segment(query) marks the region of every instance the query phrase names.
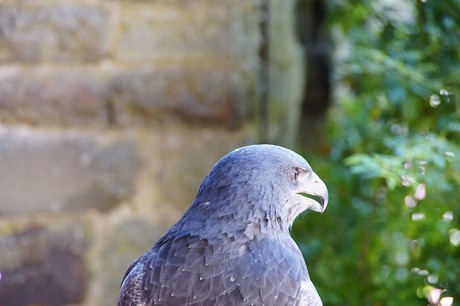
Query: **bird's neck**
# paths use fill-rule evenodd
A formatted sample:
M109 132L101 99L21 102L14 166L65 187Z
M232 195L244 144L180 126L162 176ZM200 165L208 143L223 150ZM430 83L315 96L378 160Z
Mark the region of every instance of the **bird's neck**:
M213 191L213 197L205 197L206 193L199 193L186 215L189 222L202 229L206 228L206 233L213 235L217 229L223 234L241 238L254 239L268 235L289 235L289 230L292 224L287 215L280 210L283 205L273 198L268 197L264 197L264 193L246 193L244 197L240 196L236 193L230 193L225 188L218 193ZM222 228L218 227L223 224L226 225Z
M251 206L253 209L249 210L241 209L240 211L222 212L219 215L217 220L210 219L208 223L218 222L222 224L227 224L224 230L227 236L233 236L249 240L261 239L266 236L289 235L289 225L274 211L270 211L260 210Z

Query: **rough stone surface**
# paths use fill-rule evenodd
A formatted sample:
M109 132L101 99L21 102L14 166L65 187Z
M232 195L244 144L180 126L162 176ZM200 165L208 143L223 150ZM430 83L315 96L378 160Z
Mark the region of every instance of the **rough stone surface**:
M0 225L0 269L1 273L0 290L0 305L16 306L31 305L38 305L57 306L81 303L85 298L87 280L89 276L85 264L85 253L88 246L88 235L85 224L79 220L67 220L65 222L48 220L46 223L41 221L31 221L6 224L3 221Z
M106 259L103 266L97 272L101 282L103 285L101 289L101 295L98 300L98 306L111 306L116 305L118 295L118 291L123 277L129 265L138 257L151 248L154 243L158 240L168 227L157 220L153 221L138 217L126 221L114 227L110 234L104 240L101 252L101 256Z
M271 1L270 39L262 41L260 0L64 0L0 0L0 306L50 305L101 306L114 305L121 279L129 263L152 245L170 225L176 221L190 204L203 178L219 158L234 148L257 141L256 133L259 98L261 63L259 52L262 44L269 44L270 98L267 102L270 140L289 145L295 134L296 119L299 114L296 100L301 94L299 71L303 67L293 32L293 0Z
M40 62L93 62L98 60L107 53L111 35L110 18L109 12L101 6L87 6L67 4L41 5L29 2L29 5L0 5L0 62L6 62L17 61L33 63Z
M105 87L102 77L92 69L43 67L39 68L30 68L14 66L0 67L0 122L7 123L15 123L19 122L32 124L57 125L84 125L103 126L107 125L107 114L104 102Z
M103 139L85 133L55 132L48 130L34 130L23 128L0 128L0 215L7 214L31 214L35 212L58 211L71 211L92 208L103 210L113 207L132 193L140 162L135 145L130 140L116 139Z
M294 18L295 0L286 0L282 1L271 1L271 11L277 13L272 13L270 27L270 52L271 56L270 67L270 79L269 83L270 91L268 119L269 125L269 138L276 143L289 147L295 145L298 140L298 130L301 108L300 104L303 92L304 74L303 75L304 65L302 58L303 56L301 47L297 40L293 26L295 22Z
M254 99L254 91L245 79L245 75L240 72L226 68L171 65L167 67L155 67L139 69L131 69L120 72L112 79L110 86L110 98L114 105L119 120L123 126L128 122L132 123L142 118L147 119L157 118L166 114L188 120L202 123L207 122L217 122L233 128L240 126L249 113L248 101Z
M115 54L115 59L130 61L137 61L147 59L155 60L159 58L163 60L187 57L192 58L217 58L221 60L234 60L234 65L238 65L242 68L253 70L258 63L259 33L259 0L239 1L232 0L226 1L175 1L161 0L136 5L124 4L121 11L121 28L120 41Z
M20 122L34 125L63 126L89 126L98 127L135 125L158 119L164 116L170 116L201 124L216 123L232 128L239 127L250 115L252 106L250 102L256 99L256 90L251 76L233 67L220 64L210 65L200 65L196 63L176 63L167 65L152 64L144 68L116 68L97 71L91 67L77 68L46 67L32 68L13 66L0 67L0 122L8 124Z
M157 210L171 210L171 205L179 209L181 215L190 205L195 196L199 186L207 174L218 160L225 154L234 149L247 143L253 143L254 139L236 134L223 130L218 130L207 128L189 130L177 127L162 131L161 137L157 137L154 141L154 147L162 147L158 151L157 163L152 174L155 182L159 189L158 198Z

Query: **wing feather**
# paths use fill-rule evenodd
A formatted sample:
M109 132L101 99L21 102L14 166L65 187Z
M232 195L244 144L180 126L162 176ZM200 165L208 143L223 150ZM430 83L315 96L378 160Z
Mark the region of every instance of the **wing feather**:
M121 289L119 306L150 305L240 305L309 305L316 302L317 295L316 290L312 293L312 286L301 253L289 240L283 241L271 239L265 239L240 242L236 239L228 238L209 240L189 235L163 240L161 245L157 245L133 265L128 272ZM305 304L301 301L309 301Z

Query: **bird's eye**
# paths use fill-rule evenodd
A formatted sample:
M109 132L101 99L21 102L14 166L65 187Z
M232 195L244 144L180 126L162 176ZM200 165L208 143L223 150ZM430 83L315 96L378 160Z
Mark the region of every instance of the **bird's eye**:
M293 176L294 180L297 180L301 173L305 172L305 169L300 168L296 167L294 168L293 169Z

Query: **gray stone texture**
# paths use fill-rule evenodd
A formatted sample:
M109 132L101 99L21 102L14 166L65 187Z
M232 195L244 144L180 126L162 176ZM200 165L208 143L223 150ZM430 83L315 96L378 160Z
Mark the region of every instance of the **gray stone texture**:
M246 70L254 70L258 64L259 32L259 0L240 1L236 0L220 1L203 0L199 1L173 1L163 0L161 1L152 1L137 5L123 4L121 11L121 32L118 47L114 55L116 59L124 61L137 61L146 59L167 61L176 60L184 57L207 61L217 58L221 61L230 61L241 69Z
M254 99L254 93L248 85L244 74L239 71L217 67L208 67L171 65L167 67L154 67L139 69L129 69L120 72L110 81L110 98L118 115L118 120L125 126L127 121L131 123L140 119L146 121L166 115L171 115L185 120L203 123L220 123L232 128L239 127L248 116L250 108L248 102Z
M251 111L251 101L256 99L256 92L247 75L240 70L220 65L210 66L202 66L195 64L177 64L164 65L152 64L145 68L127 68L99 69L87 67L26 67L14 66L0 67L0 121L7 124L26 123L33 125L98 127L117 126L129 126L158 121L161 117L168 116L201 124L216 123L232 128L237 128L247 119Z
M0 4L0 62L25 62L30 63L53 62L94 62L107 54L112 31L110 25L110 13L102 6L89 6L73 4L64 4L44 5L30 1L26 4L20 5Z
M7 123L26 123L34 125L80 125L107 126L107 115L105 101L105 84L102 73L89 68L69 67L29 67L7 66L0 68L0 122Z
M260 78L260 45L267 42L270 46L270 99L266 102L271 140L289 145L295 136L296 119L299 114L296 102L301 93L299 70L303 68L293 30L293 0L271 1L270 40L262 42L260 30L260 0L80 0L0 0L0 305L48 305L103 306L114 305L122 276L130 262L148 249L167 228L178 219L190 204L202 179L220 157L236 147L256 142L257 136Z
M269 83L270 91L268 116L269 128L269 133L268 138L276 143L289 147L297 143L301 107L300 103L302 98L303 92L304 76L303 72L305 68L302 58L304 52L297 40L296 34L294 29L295 19L294 11L296 6L296 0L285 0L281 1L271 1L271 20L269 28L271 41L270 46L270 78Z
M103 267L97 271L103 285L101 289L102 292L99 306L107 306L116 305L119 287L122 279L129 265L138 257L146 251L151 248L155 241L159 239L164 232L169 228L160 222L154 223L144 218L137 217L126 221L115 227L104 241L101 252L101 256L106 259Z
M39 305L56 306L82 303L85 297L87 282L89 276L85 261L85 253L88 247L88 226L80 219L55 220L16 222L0 225L0 269L1 273L0 288L0 304L7 306Z
M19 214L32 214L38 212L76 211L90 208L104 210L115 206L132 193L140 164L139 157L134 143L128 140L96 137L90 134L71 132L59 132L48 130L39 131L26 128L0 128L0 215Z
M161 161L154 168L152 175L155 183L161 192L158 195L158 202L162 204L163 209L169 209L170 205L174 203L174 207L178 208L181 213L185 211L191 204L202 181L213 166L221 157L230 151L246 143L252 143L255 141L248 136L244 137L242 133L236 134L224 130L210 129L212 128L187 130L177 128L161 131L161 138L157 138L153 145L162 150L157 150L158 155L156 160Z

